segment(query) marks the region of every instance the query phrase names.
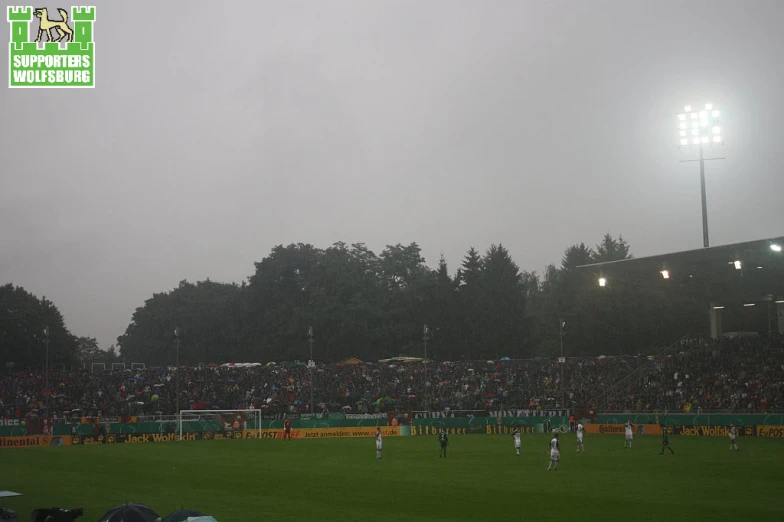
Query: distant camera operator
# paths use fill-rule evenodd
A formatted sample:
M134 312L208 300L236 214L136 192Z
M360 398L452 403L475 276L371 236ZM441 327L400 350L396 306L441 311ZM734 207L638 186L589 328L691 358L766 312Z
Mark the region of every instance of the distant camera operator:
M66 510L58 508L53 508L49 509L38 509L33 512L31 516L31 522L72 522L83 515L83 508L78 508L70 510Z

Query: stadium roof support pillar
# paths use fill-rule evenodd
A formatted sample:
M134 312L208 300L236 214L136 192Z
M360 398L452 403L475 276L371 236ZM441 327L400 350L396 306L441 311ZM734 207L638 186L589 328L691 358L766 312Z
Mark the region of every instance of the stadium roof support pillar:
M719 306L715 303L711 303L710 306L709 317L710 315L710 334L712 339L717 339L721 338L723 334L722 325L722 314L721 316L722 309L717 307Z
M779 334L784 335L784 303L778 302L776 304L777 308L778 326L778 330Z

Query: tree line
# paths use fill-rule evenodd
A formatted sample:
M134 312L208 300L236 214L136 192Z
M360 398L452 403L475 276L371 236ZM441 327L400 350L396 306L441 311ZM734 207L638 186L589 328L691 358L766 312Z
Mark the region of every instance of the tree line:
M469 360L559 356L562 333L565 356L650 353L653 348L669 345L681 336L704 332L707 319L700 297L673 284L667 285L653 278L619 280L609 288L599 288L590 273L575 269L580 265L631 258L630 246L624 239L607 234L594 249L582 243L567 248L559 266L549 265L542 273L522 271L502 244L492 245L483 254L471 247L452 274L443 256L434 269L427 266L417 243L389 245L378 255L362 244L336 243L324 250L304 243L277 246L255 266L255 273L239 285L206 280L194 283L182 281L176 289L155 294L136 310L124 334L118 338L119 353L109 356L150 365L174 365L177 338L180 364L309 360L308 328L313 327L313 358L318 362L335 362L352 356L371 361L394 356L425 356L440 360ZM7 284L0 294L0 359L29 365L40 363L42 320L52 324L51 347L57 334L58 361L81 361L105 356L90 350L90 338L75 338L69 333L54 305ZM5 304L24 307L25 326L14 323L15 315L7 313Z
M108 350L101 350L95 338L74 336L66 326L63 316L55 305L45 297L39 298L22 288L9 283L0 287L0 366L0 371L17 371L31 369L41 369L45 367L47 348L49 352L49 364L51 368L72 368L79 364L103 363L108 364L119 361L119 355L113 346Z

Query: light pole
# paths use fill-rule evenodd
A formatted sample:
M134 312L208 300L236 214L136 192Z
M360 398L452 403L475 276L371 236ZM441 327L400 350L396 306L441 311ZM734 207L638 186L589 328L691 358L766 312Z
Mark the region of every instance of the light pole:
M179 357L180 335L180 331L178 327L175 327L174 333L175 335L175 368L176 394L175 403L176 407L175 414L179 415Z
M310 410L311 414L314 414L314 377L313 379L315 363L313 359L313 327L309 325L308 331L310 351L310 358L308 362L308 367L310 371Z
M562 404L564 408L566 407L565 398L565 392L564 369L565 361L563 345L563 340L564 330L566 322L559 318L560 344L560 356L559 360L560 370L560 376L562 391Z
M712 104L708 103L700 111L689 105L684 107L684 111L678 114L680 143L681 147L698 147L699 153L699 159L684 160L680 162L700 162L701 197L702 209L703 243L704 248L709 247L709 239L705 171L705 161L718 160L726 158L704 158L704 149L705 145L723 145L722 131L720 124L720 111L714 108Z
M45 346L45 384L47 391L46 405L47 409L47 414L49 414L48 407L49 409L49 397L51 393L49 386L50 377L49 374L49 326L44 326Z
M429 398L428 383L428 371L427 348L427 343L429 331L427 324L424 324L423 329L423 339L425 372L424 373L425 378L424 380L425 398L425 402L426 412L430 410Z

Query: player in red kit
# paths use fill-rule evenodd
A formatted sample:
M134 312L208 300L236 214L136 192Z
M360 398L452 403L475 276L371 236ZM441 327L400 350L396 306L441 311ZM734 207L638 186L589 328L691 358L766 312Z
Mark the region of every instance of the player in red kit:
M287 440L291 441L291 421L287 418L284 422L284 441Z

